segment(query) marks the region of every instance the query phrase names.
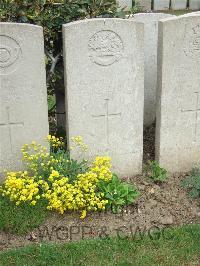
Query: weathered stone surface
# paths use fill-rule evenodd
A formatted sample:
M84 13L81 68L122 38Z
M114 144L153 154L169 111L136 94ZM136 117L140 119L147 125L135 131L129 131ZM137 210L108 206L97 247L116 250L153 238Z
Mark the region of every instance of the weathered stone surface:
M154 0L154 10L169 10L170 2L170 0Z
M151 0L139 0L138 2L143 11L150 11L151 9Z
M171 3L171 8L174 10L182 10L186 9L187 5L187 0L172 0Z
M20 149L23 144L32 142L33 140L41 142L48 133L48 120L47 97L45 78L44 45L43 44L43 33L41 27L26 24L4 23L0 23L0 172L2 173L3 169L8 169L12 170L19 169L21 165L20 161L21 153Z
M172 172L183 172L189 170L200 163L200 118L199 114L200 106L200 14L190 14L170 19L165 19L159 22L159 40L158 77L158 98L156 140L156 157L160 164Z
M169 14L159 13L140 13L132 16L133 19L140 22L144 23L144 38L145 60L145 68L144 99L144 125L147 126L151 125L155 121L156 115L156 99L157 77L157 57L158 35L158 21L164 18L173 17Z
M198 0L190 0L189 3L189 8L192 10L199 10L200 8L200 1Z
M122 8L126 8L123 10L130 10L132 7L132 0L120 0L118 1L120 9Z
M114 171L122 176L131 176L136 173L140 173L142 169L143 131L143 89L144 85L143 52L143 24L129 20L117 19L92 19L63 25L65 69L65 84L67 89L66 98L66 102L68 113L67 121L69 138L77 135L81 135L89 146L90 150L88 157L92 157L95 155L107 155L112 156Z

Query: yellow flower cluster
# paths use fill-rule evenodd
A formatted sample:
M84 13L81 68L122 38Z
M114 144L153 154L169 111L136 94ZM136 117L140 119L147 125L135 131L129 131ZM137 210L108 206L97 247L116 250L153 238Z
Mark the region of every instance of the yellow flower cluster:
M29 177L27 171L23 171L25 172L13 172L7 173L7 178L4 185L4 189L1 188L0 192L1 192L3 196L7 196L9 197L11 201L15 201L17 206L18 205L23 202L30 201L31 205L35 205L38 199L39 200L40 199L39 190L39 184L35 181L33 177Z
M97 185L100 180L110 181L112 177L112 174L110 170L111 166L109 157L97 157L95 161L89 171L83 174L79 174L76 181L72 184L68 183L68 178L64 177L59 177L59 172L53 171L49 178L52 182L52 188L47 191L45 195L49 202L48 210L55 209L61 213L63 213L68 210L78 210L83 209L82 218L85 216L87 211L91 211L104 210L106 205L108 201L104 199L104 194L102 193L97 194Z
M48 141L53 148L63 148L65 144L62 137L59 138L51 135L48 135L47 138Z
M80 136L75 136L77 137L73 137L71 138L72 144L73 145L69 148L72 150L76 148L79 148L82 152L86 152L88 150L88 146L83 142L83 138Z
M62 164L66 161L65 158L61 157L56 158L50 154L50 153L47 149L47 147L40 145L33 141L30 145L26 144L21 148L22 153L23 157L22 160L27 163L28 169L31 170L32 175L39 175L39 172L43 172L47 171L54 169L57 165ZM57 145L55 142L56 147L59 148L57 147L63 148L60 146L64 145L64 142L61 142L61 138L57 143Z
M48 167L50 163L50 153L48 152L46 147L36 143L34 140L30 145L26 144L22 146L21 150L23 155L23 159L21 159L29 165L29 167L33 173L33 174L37 174L38 172L38 161L41 161L41 167Z
M22 147L23 159L28 165L28 171L7 173L7 177L5 183L0 189L0 194L9 197L10 201L15 201L17 206L25 201L34 206L39 200L43 199L47 200L48 204L47 208L50 210L55 210L63 214L65 211L72 210L80 210L82 213L81 218L85 217L88 211L104 210L106 205L108 202L105 198L103 193L98 193L98 184L100 180L109 181L112 179L111 164L111 159L108 157L97 157L87 172L84 172L76 176L75 180L70 180L70 172L69 176L58 169L64 170L58 166L64 166L69 162L65 157L57 157L48 152L47 148L34 142L29 145L26 144ZM72 139L78 146L84 150L86 150L86 146L83 142L81 137L76 137ZM54 143L56 148L64 144L56 138L48 136L49 141Z

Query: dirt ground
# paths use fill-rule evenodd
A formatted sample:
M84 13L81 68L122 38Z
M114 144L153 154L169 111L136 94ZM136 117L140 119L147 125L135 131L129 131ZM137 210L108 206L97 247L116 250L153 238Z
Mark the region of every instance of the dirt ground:
M129 181L134 183L140 191L141 195L135 204L124 209L122 213L118 214L113 214L109 212L101 213L94 213L90 214L83 220L80 219L78 213L68 213L64 215L53 213L44 224L37 229L25 236L21 236L11 235L0 231L0 250L2 250L16 247L20 247L34 243L51 242L61 243L70 241L74 241L82 239L112 236L123 238L128 236L133 237L137 233L145 232L150 233L160 227L160 231L169 228L179 225L188 224L200 223L200 204L199 200L195 200L188 197L187 192L181 187L180 183L185 175L174 175L168 177L167 182L161 185L156 185L152 183L144 176L138 176L134 177ZM154 127L145 130L144 145L144 161L154 158Z

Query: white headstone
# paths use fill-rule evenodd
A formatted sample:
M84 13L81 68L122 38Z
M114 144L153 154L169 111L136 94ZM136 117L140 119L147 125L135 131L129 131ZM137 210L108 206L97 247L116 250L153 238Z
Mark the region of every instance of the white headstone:
M175 18L162 20L159 24L159 47L158 74L159 78L158 83L158 98L156 144L156 157L161 165L165 167L171 172L186 171L190 170L196 164L200 165L200 15L196 14L190 14Z
M169 10L170 2L170 0L154 0L154 10L156 11L157 10L161 10L159 11L164 10Z
M132 7L132 0L118 0L119 7L120 9L123 8L125 10L130 10Z
M66 102L68 113L67 123L68 127L68 137L81 135L89 146L90 150L88 158L98 155L108 155L112 157L113 167L115 172L123 176L133 176L133 174L140 173L142 169L143 139L143 92L144 88L143 49L143 24L129 20L119 19L93 19L67 24L63 26L65 69L65 82L67 90L66 97Z
M189 8L192 10L200 10L200 0L189 0Z
M140 13L133 15L133 19L140 22L144 23L144 39L145 61L145 67L144 98L144 125L147 126L151 125L155 121L156 115L156 100L157 78L157 57L158 35L158 20L165 18L173 16L169 14L159 13Z
M151 0L139 0L138 2L143 11L150 11L151 9Z
M187 0L171 0L171 8L174 10L182 10L186 9L187 5Z
M41 27L26 24L8 23L0 23L0 174L4 169L17 170L21 167L20 159L21 155L21 145L32 142L33 140L42 142L48 133L48 116L47 99L45 65L44 54L43 31Z

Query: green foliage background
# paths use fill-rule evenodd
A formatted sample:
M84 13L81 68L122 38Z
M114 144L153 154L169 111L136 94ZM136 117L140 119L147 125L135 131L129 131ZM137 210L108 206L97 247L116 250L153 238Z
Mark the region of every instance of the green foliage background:
M63 85L62 39L62 24L68 23L70 22L87 18L104 17L115 17L122 16L122 12L117 12L117 5L115 0L33 0L0 0L0 22L8 22L29 23L39 25L44 28L45 48L47 68L47 76L48 90L50 94L54 93L56 89L62 89Z

